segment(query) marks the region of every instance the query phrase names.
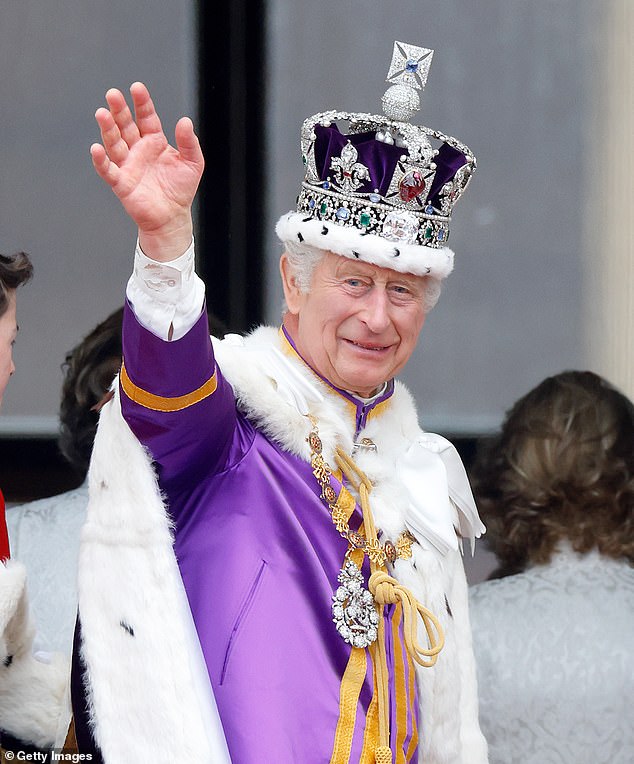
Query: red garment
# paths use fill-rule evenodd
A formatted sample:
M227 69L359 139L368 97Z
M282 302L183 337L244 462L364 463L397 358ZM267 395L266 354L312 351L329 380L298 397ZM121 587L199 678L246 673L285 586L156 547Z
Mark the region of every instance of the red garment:
M5 515L5 505L4 498L0 490L0 563L10 558L9 542L8 533Z

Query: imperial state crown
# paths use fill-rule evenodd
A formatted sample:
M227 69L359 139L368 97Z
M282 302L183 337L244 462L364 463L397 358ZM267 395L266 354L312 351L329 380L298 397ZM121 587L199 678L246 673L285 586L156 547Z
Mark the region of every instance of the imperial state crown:
M454 206L467 187L477 164L472 151L457 139L435 130L408 122L421 106L418 91L424 89L434 51L396 41L386 82L391 83L382 99L383 115L331 110L318 113L306 119L301 127L301 147L305 173L295 211L281 217L275 229L282 241L302 242L349 257L359 258L384 267L442 279L453 269L453 253L447 246Z

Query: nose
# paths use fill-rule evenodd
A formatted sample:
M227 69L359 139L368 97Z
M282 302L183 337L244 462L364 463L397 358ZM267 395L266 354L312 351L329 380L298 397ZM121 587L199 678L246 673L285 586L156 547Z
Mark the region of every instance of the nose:
M382 286L375 285L367 294L363 310L362 319L368 328L375 334L379 334L387 329L391 325L390 308L390 304L386 289Z

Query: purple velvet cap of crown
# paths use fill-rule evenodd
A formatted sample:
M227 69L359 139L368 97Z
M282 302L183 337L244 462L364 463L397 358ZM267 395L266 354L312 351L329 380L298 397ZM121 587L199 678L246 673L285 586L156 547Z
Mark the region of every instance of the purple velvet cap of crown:
M339 157L344 146L349 142L354 146L358 153L358 161L369 169L370 179L365 181L356 189L356 193L371 193L376 191L383 196L387 194L398 162L401 156L410 154L406 148L378 141L374 132L353 133L348 135L342 134L336 124L328 126L318 124L314 126L315 137L315 166L320 179L325 182L328 178L333 158ZM438 204L438 195L443 186L454 177L456 172L468 161L464 154L447 143L442 143L434 160L437 169L431 188L426 198L429 202Z

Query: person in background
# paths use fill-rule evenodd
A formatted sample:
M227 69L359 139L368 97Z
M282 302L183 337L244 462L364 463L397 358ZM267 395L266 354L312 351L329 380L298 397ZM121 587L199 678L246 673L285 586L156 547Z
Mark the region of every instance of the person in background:
M20 252L12 256L0 255L0 407L8 383L15 370L13 358L13 349L18 333L18 327L16 313L16 292L18 287L25 283L31 278L33 269L29 256L25 253ZM0 490L0 563L10 557L9 543L5 518L5 507L4 498Z
M634 690L634 407L631 401L598 375L587 371L570 371L548 378L513 405L499 433L476 458L471 475L480 510L487 525L489 544L499 560L498 579L478 584L470 589L470 607L479 686L481 723L489 743L490 761L497 764L630 764L634 759L634 730L631 711Z
M26 588L26 570L23 564L11 558L9 541L6 526L4 500L0 492L0 757L12 738L24 739L35 745L47 742L54 737L67 684L67 662L54 656L33 656L33 629L29 615ZM16 290L31 278L33 269L29 256L22 252L8 257L0 254L0 404L9 380L15 370L12 353L18 330L16 315Z

